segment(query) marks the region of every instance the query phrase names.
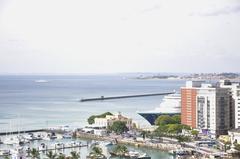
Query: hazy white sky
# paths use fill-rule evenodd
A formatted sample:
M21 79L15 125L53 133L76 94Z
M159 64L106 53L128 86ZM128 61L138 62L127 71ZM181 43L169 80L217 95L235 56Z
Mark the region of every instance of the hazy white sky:
M84 0L86 1L77 0L0 0L0 73L98 73L121 72L233 72L239 72L240 64L240 0L150 0Z

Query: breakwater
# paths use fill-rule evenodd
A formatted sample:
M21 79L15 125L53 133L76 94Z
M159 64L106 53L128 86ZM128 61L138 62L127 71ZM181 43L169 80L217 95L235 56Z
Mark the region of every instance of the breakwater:
M0 132L0 136L12 134L12 135L17 134L29 133L40 132L48 131L45 129L34 129L36 130L32 130L18 131L4 132Z
M88 98L84 99L84 98L79 101L81 102L93 101L104 100L109 100L116 99L131 98L145 97L152 96L159 96L173 94L176 92L165 92L163 93L157 93L145 94L131 95L115 96L111 96L107 97L103 96L95 98Z

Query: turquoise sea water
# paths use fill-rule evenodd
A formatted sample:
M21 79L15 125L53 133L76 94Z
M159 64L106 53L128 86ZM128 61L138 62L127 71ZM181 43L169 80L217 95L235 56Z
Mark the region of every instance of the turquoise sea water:
M124 115L131 117L136 121L142 125L149 125L146 121L135 112L139 111L152 110L159 105L162 99L162 96L112 100L88 102L82 103L78 101L82 98L119 95L126 95L146 93L156 93L177 90L184 84L184 81L178 80L139 80L133 79L128 76L119 75L99 76L90 76L0 76L0 132L43 128L55 126L66 125L81 127L87 124L86 120L90 115L99 114L108 111L117 113L119 110ZM153 150L142 148L136 150L147 153L154 159L166 159L173 158L166 153L157 150ZM83 158L87 154L88 150L83 148L81 151ZM45 80L49 82L35 82L38 80Z
M107 111L114 112L120 112L124 115L131 117L136 121L144 125L149 124L135 112L139 111L150 110L160 105L162 96L123 99L102 101L86 102L79 102L80 98L107 96L136 94L147 93L156 93L177 90L184 84L184 81L178 80L139 80L128 77L130 76L116 75L108 75L104 76L96 75L89 75L87 76L0 76L0 131L3 132L11 130L21 130L42 128L61 125L80 126L84 126L88 117L94 114L99 114ZM38 80L45 80L48 82L35 82Z

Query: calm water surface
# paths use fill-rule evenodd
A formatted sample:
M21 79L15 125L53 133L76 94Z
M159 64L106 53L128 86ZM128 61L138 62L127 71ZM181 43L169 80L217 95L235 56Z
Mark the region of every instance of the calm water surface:
M119 110L124 115L131 117L136 121L142 125L149 125L146 121L135 112L153 109L159 105L162 99L161 96L137 98L102 101L86 102L82 103L78 101L82 98L119 95L126 95L146 93L156 93L177 90L184 84L184 81L178 80L139 80L133 79L127 76L116 75L112 76L0 76L0 132L4 132L8 131L33 129L64 125L69 125L75 127L81 127L87 124L86 120L90 115L102 113L108 111L117 113ZM152 150L141 148L137 151L146 152L154 159L164 159L173 158L166 153L156 150ZM82 159L90 151L86 148L82 148L81 151ZM49 82L35 82L38 80L45 80Z
M91 76L0 76L0 131L31 129L43 128L53 126L63 125L78 126L82 126L86 124L86 120L90 115L103 113L107 111L114 112L120 111L124 115L131 117L136 121L144 125L149 124L135 112L139 111L150 110L158 106L162 100L162 96L125 99L103 101L85 102L78 102L82 98L106 96L123 95L147 93L156 93L177 90L184 84L184 81L178 80L138 80L125 76L118 75L100 76L93 75ZM38 80L45 80L49 82L35 82Z

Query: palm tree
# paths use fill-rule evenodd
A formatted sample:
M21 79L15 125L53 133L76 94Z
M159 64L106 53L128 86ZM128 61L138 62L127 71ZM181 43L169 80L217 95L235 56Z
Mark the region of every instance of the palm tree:
M93 147L91 153L90 151L90 156L92 159L96 159L104 156L102 153L102 149L99 147L95 147L97 146Z
M146 131L142 131L141 133L143 140L145 140L147 133Z
M75 152L77 151L73 151L69 154L71 154L71 159L79 159L80 157L80 153Z
M57 158L57 154L52 152L53 151L49 151L49 153L48 151L46 155L48 159L56 159Z
M123 145L117 145L117 146L113 151L116 155L120 156L124 156L128 151L127 147Z
M67 157L63 154L61 154L56 158L59 159L65 159Z
M40 154L38 150L34 148L31 150L30 151L30 155L32 159L40 159Z

